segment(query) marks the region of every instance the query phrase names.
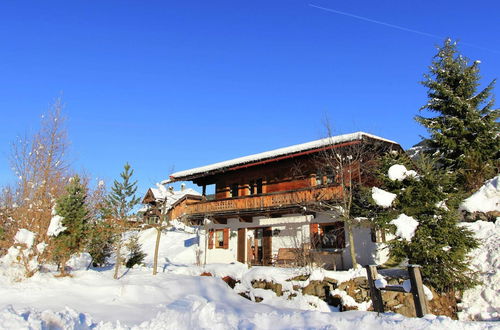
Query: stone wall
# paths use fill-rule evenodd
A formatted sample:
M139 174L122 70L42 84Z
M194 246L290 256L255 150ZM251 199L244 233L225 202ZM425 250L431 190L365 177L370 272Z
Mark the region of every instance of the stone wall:
M308 276L304 275L294 278L288 280L294 283L307 283L307 285L302 286L298 284L293 284L293 290L302 294L316 296L335 307L340 311L357 310L360 304L369 305L371 300L370 295L370 291L367 279L363 277L354 278L349 281L338 284L335 279L325 278L321 281L314 280L308 282ZM406 293L382 291L385 311L398 313L410 317L415 317L415 312L413 298L410 293ZM433 299L427 302L429 312L435 315L442 315L447 316L453 319L457 319L457 299L455 293L445 294L438 294L435 290L431 289L433 295ZM279 283L269 282L260 280L258 281L252 281L252 287L261 289L270 290L276 293L277 297L284 295L283 285ZM393 285L401 284L404 279L386 277L388 284ZM237 282L228 276L222 279L233 288ZM339 292L344 292L356 302L353 304L351 299L343 298ZM250 299L247 293L241 292L242 296ZM259 302L262 300L257 298L255 301ZM373 310L370 306L367 310Z

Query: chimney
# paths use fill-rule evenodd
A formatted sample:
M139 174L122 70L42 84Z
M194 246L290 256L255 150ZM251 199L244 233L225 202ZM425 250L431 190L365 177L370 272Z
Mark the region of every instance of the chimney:
M180 186L182 192L183 191L184 191L186 186L183 182Z

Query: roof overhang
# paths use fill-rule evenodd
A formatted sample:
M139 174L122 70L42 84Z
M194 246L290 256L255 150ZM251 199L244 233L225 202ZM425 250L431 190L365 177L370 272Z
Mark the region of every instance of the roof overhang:
M378 136L363 132L346 134L330 137L288 147L281 148L257 154L241 157L226 161L187 170L177 172L172 174L168 180L162 181L162 184L180 181L190 181L229 171L237 170L242 168L264 164L289 158L298 157L304 155L313 153L330 148L334 148L358 143L364 140L371 140L393 145L402 150L401 146L396 142Z

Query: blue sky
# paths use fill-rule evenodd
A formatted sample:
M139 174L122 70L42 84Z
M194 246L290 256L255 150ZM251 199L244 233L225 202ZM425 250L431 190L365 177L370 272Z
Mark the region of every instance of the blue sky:
M0 109L1 113L0 146L0 186L13 182L14 178L8 166L9 145L17 135L35 131L43 114L55 98L62 95L71 143L70 158L76 170L87 172L108 182L117 177L125 162L129 161L135 170L141 191L167 177L173 167L176 171L321 138L325 135L323 120L327 115L335 134L362 130L398 141L406 148L418 142L425 131L412 120L426 100L426 90L419 84L435 52L435 47L447 36L461 40L460 51L471 59L480 59L483 85L500 75L500 3L496 1L336 1L330 0L232 1L0 1ZM331 9L337 12L320 9L311 5Z

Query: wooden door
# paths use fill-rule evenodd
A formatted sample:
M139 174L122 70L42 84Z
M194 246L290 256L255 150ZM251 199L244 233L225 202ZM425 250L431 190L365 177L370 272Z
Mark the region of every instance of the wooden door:
M272 263L272 227L267 227L263 229L263 244L262 242L263 248L263 264L266 265L271 265Z
M263 228L256 228L254 231L254 244L253 248L254 252L254 258L252 263L256 265L263 265Z
M245 253L245 247L247 243L246 240L246 229L244 228L239 228L238 230L238 234L237 253L237 261L244 263L246 262Z

